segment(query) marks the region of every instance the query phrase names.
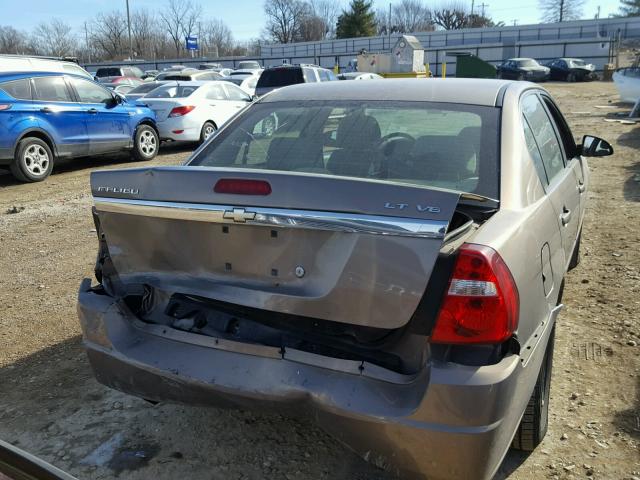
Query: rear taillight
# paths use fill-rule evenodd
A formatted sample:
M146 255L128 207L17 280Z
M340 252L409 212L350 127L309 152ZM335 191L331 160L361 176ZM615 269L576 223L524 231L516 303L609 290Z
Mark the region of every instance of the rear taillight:
M507 266L498 253L490 247L473 244L464 244L459 251L446 295L443 300L431 338L432 343L457 344L501 343L511 337L518 325L519 297L516 284Z
M195 106L181 106L177 107L174 107L169 114L169 117L178 117L183 116L195 109Z
M231 194L250 195L261 195L263 196L271 194L271 186L267 181L246 179L221 179L214 185L214 192L217 193Z
M11 104L0 104L0 111L9 110L12 106Z

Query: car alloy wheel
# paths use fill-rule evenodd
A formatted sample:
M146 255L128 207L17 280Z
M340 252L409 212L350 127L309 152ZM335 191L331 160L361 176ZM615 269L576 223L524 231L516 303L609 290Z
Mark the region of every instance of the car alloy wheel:
M23 157L24 166L31 175L38 177L47 175L50 162L51 161L48 153L42 146L34 143L30 145L24 150Z
M203 133L203 139L206 140L216 131L215 127L212 124L208 123L204 126Z
M155 153L157 149L157 139L155 135L149 130L145 130L140 134L138 142L140 151L144 156L148 157L152 157Z

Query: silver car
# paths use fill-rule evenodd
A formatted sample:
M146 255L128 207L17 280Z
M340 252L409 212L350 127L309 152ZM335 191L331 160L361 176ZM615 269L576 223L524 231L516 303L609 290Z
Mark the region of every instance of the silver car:
M495 473L510 446L532 451L546 433L554 335L566 272L577 265L589 178L586 157L612 154L609 143L588 135L578 146L554 101L545 90L529 82L462 79L399 79L376 82L329 82L294 86L272 92L236 116L181 166L93 172L91 182L99 247L95 286L87 278L80 288L78 310L89 359L98 380L106 385L149 400L253 408L265 407L312 417L331 434L370 461L398 473L408 472L434 479L488 479Z

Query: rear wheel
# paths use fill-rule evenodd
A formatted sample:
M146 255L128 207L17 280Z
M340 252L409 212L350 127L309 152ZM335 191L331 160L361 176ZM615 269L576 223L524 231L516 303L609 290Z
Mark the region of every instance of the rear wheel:
M541 443L547 431L548 425L549 399L552 369L555 335L555 324L550 335L542 365L532 394L512 443L512 447L519 450L531 452Z
M567 82L571 82L571 83L576 81L577 80L576 75L575 73L571 72L567 75Z
M203 126L201 131L200 140L201 143L205 142L209 137L215 133L217 129L215 124L211 121L207 121Z
M140 161L146 161L151 160L156 157L159 147L159 138L157 132L150 125L141 125L137 128L134 140L134 146L132 154L135 160Z
M39 138L35 137L28 137L21 140L16 149L14 160L10 165L10 169L14 177L19 180L25 182L37 182L46 179L50 174L53 168L54 156L48 144Z

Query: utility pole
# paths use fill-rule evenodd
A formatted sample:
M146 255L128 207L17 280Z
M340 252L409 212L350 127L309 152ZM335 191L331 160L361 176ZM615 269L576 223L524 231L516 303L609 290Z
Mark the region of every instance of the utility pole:
M388 38L389 50L391 50L391 23L392 5L390 1L389 5L389 9L388 22L387 28Z
M513 24L513 26L517 26L518 19L517 21L517 19L513 19L515 20L512 20Z
M595 18L598 19L600 18L601 7L599 4L597 7L597 13Z
M85 20L84 24L85 36L85 41L88 58L88 63L91 63L91 52L88 39L88 34L87 23Z
M481 16L484 17L485 17L485 8L490 6L487 4L483 2L480 6L481 8Z
M564 21L563 20L564 14L564 8L565 0L560 0L559 21L560 22Z
M129 0L126 0L127 21L128 27L129 52L129 58L132 62L133 58L133 49L131 31L130 11L129 6Z
M471 3L471 16L475 15L474 14L474 6L475 0L472 0Z

